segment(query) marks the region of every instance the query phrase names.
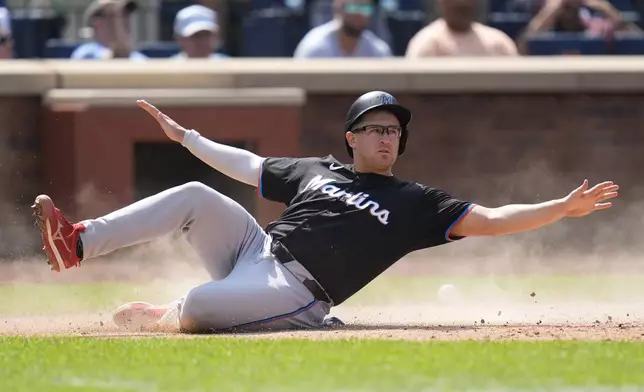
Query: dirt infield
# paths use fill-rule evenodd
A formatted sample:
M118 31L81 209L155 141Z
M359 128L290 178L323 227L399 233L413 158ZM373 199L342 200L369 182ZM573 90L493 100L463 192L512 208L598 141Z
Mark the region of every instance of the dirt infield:
M463 306L459 309L450 309L432 304L383 307L340 307L333 314L343 319L348 324L343 327L324 330L225 334L213 335L192 335L180 333L172 328L143 331L120 331L112 324L110 312L105 313L50 316L6 318L0 325L0 336L62 336L126 338L158 337L201 338L208 336L236 337L270 339L299 338L319 340L326 339L400 339L413 341L426 340L644 340L644 325L641 314L633 313L642 305L634 304L582 304L578 303L542 306L529 309L507 306L493 314L484 310L483 304ZM466 322L473 314L486 314L490 317ZM435 319L430 324L425 321Z
M407 324L395 325L379 325L357 324L329 330L251 333L208 335L192 335L175 332L161 331L140 332L136 331L128 332L120 331L115 327L87 321L76 323L67 321L71 318L12 320L0 327L0 336L45 337L69 337L120 338L142 338L151 337L184 338L226 337L273 339L282 339L289 338L318 340L335 339L387 339L417 341L435 340L440 341L479 340L623 340L631 341L644 340L644 326L637 324L600 325L596 324L525 325L451 325L447 326Z

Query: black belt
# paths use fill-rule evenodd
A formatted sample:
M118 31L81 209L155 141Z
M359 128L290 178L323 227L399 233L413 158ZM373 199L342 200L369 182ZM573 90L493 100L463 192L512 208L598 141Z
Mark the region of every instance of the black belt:
M286 247L278 241L273 241L271 245L271 251L272 253L280 263L285 264L292 261L296 261L296 260ZM329 303L333 302L320 285L314 280L309 279L305 279L302 283L313 295L316 300Z

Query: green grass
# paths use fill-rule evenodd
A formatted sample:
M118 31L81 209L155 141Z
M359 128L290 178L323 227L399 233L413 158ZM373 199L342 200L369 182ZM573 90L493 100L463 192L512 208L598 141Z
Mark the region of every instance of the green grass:
M88 390L141 391L379 391L539 389L553 390L566 387L591 388L644 385L644 343L594 342L441 342L361 341L252 340L213 337L201 339L115 339L59 338L42 339L0 338L0 377L3 391L72 391Z
M456 284L465 298L482 299L488 296L499 297L526 302L558 300L599 300L608 301L629 298L644 298L644 275L592 275L590 276L538 276L485 278L475 277L451 277L435 276L407 277L383 276L367 286L346 304L390 304L402 301L435 301L438 287L446 283ZM96 283L66 285L40 284L0 285L0 314L22 315L32 313L47 313L54 314L64 312L93 311L110 309L125 302L140 300L151 302L167 302L176 298L178 292L170 293L167 282L148 286L138 286L131 283ZM530 297L531 292L536 292L536 297Z
M366 340L330 340L326 341L250 339L216 336L195 339L149 338L34 338L0 337L0 391L329 391L530 390L589 390L631 388L644 384L644 342L510 341L413 342ZM445 283L457 284L465 296L476 298L501 292L515 299L535 300L529 294L534 291L538 300L563 299L607 300L644 294L644 276L543 276L483 278L451 277L381 277L348 302L370 304L414 300L435 300L436 288ZM14 315L107 310L130 300L162 302L174 299L165 282L145 287L124 283L58 285L46 284L0 285L0 318Z

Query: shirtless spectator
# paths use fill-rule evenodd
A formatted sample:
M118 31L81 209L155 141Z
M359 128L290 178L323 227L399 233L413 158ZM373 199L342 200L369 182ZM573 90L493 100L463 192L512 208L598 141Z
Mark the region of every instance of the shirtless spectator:
M546 0L538 14L532 19L519 39L519 46L522 53L526 53L526 39L546 32L563 33L580 33L596 37L607 37L617 32L641 33L640 29L634 24L623 20L619 11L607 1L603 0ZM594 11L600 15L594 16L590 11Z
M441 17L422 29L410 40L406 54L406 58L418 58L444 56L516 56L518 52L515 44L509 36L500 30L487 26L476 21L478 6L478 0L436 0Z

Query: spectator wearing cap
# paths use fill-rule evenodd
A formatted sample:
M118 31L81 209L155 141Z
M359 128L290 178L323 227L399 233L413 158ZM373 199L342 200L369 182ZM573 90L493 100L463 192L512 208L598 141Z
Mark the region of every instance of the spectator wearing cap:
M298 44L294 54L294 58L332 58L355 57L369 57L376 58L391 57L392 53L388 44L383 40L375 35L368 27L371 18L374 12L374 5L373 0L334 0L334 19L309 31Z
M175 37L182 51L173 57L177 59L198 58L224 58L228 56L215 52L221 45L220 31L215 11L202 5L193 5L182 9L176 14L174 25L174 31Z
M0 6L0 59L10 59L14 57L13 50L13 44L11 24L11 17L10 13L8 9Z
M71 59L102 59L125 58L139 60L148 58L132 48L130 33L130 15L139 8L134 1L114 0L94 0L87 9L84 16L86 25L93 29L93 40L82 44L72 53Z

